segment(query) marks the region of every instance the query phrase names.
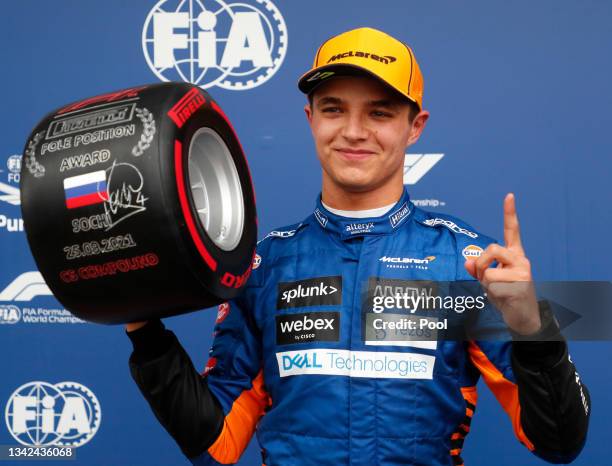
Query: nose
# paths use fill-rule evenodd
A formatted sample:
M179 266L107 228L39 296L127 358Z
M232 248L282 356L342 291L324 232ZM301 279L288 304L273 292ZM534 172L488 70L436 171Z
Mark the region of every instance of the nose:
M348 114L343 127L342 132L342 136L348 141L358 141L362 140L367 139L368 135L368 130L363 121L362 117L359 113L355 112L351 114Z

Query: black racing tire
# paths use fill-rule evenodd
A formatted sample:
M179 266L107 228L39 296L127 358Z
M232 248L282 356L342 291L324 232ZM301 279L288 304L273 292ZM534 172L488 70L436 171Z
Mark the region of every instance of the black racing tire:
M169 316L209 307L239 296L250 274L257 239L255 198L247 161L231 123L209 94L194 85L182 83L165 83L122 90L71 104L47 115L32 132L25 147L21 178L22 215L30 248L39 269L56 298L76 316L89 321L103 323L123 323Z

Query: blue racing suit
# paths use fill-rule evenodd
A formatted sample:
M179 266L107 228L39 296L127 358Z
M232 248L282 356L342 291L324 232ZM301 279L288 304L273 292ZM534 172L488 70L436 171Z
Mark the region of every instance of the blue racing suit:
M383 217L352 219L331 214L319 201L313 214L298 224L273 231L260 241L247 288L240 298L219 307L214 340L204 375L198 375L173 334L157 324L156 339L166 342L154 357L138 358L137 342L131 362L133 375L154 411L195 465L231 464L237 462L255 431L262 451L264 465L462 465L461 450L477 405L477 382L481 376L509 416L517 439L534 453L551 462L568 462L577 455L585 441L590 406L587 389L579 380L564 341L530 342L420 339L431 330L405 327L410 308L402 298L419 283L453 282L472 279L464 269L465 257L476 256L493 241L454 217L424 211L412 205L406 191L396 205ZM186 407L177 409L176 383L183 380L180 396Z

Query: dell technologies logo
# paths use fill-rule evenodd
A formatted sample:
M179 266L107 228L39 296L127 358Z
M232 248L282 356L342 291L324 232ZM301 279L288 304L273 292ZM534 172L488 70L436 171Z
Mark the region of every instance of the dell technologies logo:
M341 304L342 289L342 276L332 276L330 277L320 277L293 282L278 283L277 309L282 309L320 305L337 305Z

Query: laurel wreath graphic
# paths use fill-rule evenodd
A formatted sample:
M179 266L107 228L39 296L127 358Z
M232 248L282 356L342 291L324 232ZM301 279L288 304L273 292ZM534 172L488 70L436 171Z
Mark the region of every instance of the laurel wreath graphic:
M139 157L150 147L156 132L156 125L152 113L148 109L143 107L144 108L136 108L135 112L137 116L141 121L143 125L142 133L138 142L132 149L132 155Z
M29 141L28 146L25 152L25 164L28 170L34 177L39 178L45 175L45 169L36 159L35 152L38 145L40 141L45 133L45 131L41 131L34 135L33 139Z

